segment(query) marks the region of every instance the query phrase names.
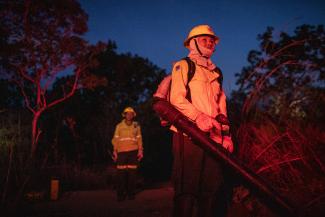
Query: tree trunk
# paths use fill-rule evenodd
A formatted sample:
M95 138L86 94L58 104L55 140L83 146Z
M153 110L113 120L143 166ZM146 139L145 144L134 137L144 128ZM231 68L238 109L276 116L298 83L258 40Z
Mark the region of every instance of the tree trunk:
M39 136L41 132L38 127L38 121L40 116L42 112L43 111L39 111L35 112L33 117L32 124L32 138L31 153L31 157L33 157L34 156L36 151L39 138Z

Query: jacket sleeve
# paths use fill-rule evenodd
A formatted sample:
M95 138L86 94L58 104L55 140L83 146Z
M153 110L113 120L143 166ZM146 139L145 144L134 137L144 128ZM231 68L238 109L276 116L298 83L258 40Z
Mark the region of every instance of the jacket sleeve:
M195 120L200 113L192 104L193 103L189 102L186 98L187 93L185 84L187 83L188 67L188 66L185 60L181 60L174 65L172 72L172 78L170 96L170 100L171 104L175 106L176 110L177 109L186 116L193 121L195 121Z
M119 140L119 126L117 125L115 129L114 135L111 141L113 146L113 150L116 151L117 151L117 148Z
M142 138L141 129L140 125L138 125L137 136L136 136L138 147L138 152L144 153L143 152L143 147Z
M218 103L219 105L221 115L222 114L228 118L227 114L226 97L226 96L223 90L221 90L220 98ZM231 135L229 133L229 127L231 126L228 126L222 125L222 129L227 135L227 136Z
M226 116L227 118L227 111L226 100L226 96L223 90L221 90L221 92L219 102L220 113Z

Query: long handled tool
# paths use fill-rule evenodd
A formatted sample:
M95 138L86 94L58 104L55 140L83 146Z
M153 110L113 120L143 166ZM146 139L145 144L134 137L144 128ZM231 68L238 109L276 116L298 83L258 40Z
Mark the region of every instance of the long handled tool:
M233 157L230 153L223 149L221 145L216 143L197 127L194 123L189 120L181 113L176 109L167 101L162 99L156 98L154 101L153 108L158 115L162 118L168 121L178 129L183 132L187 135L193 140L195 144L199 146L216 159L219 160L238 174L250 185L253 190L257 190L264 198L269 203L267 204L271 206L282 216L288 217L291 216L299 216L290 204L273 189L263 180L253 172L246 167L237 159Z

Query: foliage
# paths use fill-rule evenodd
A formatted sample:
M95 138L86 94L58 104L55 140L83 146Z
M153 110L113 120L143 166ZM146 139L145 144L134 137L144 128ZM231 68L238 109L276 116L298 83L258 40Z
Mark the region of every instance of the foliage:
M166 165L170 165L172 159L168 159L166 164L161 165L157 159L166 156L161 153L166 153L169 157L170 143L169 133L159 125L159 119L154 113L151 107L151 97L157 86L159 81L164 77L165 72L154 65L148 60L136 55L126 54L118 54L116 51L116 46L114 42L109 41L105 50L99 54L98 58L99 62L99 66L90 72L94 75L105 78L107 82L105 86L98 86L92 89L79 89L71 99L57 106L57 108L49 111L48 115L43 117L44 138L41 142L44 149L43 152L51 153L48 159L52 162L73 162L85 166L89 166L95 164L100 164L108 162L112 163L108 152L112 150L111 141L116 124L122 120L121 112L127 106L133 106L137 112L137 121L141 124L144 143L145 156L142 167L143 172L147 174L158 171L167 171ZM65 83L66 77L63 77L55 82L51 93L53 96L60 95L62 90L61 85ZM53 153L57 153L56 158ZM157 167L163 169L157 170Z
M96 65L93 55L101 49L102 43L95 46L91 46L81 37L87 30L87 21L88 17L77 2L73 0L63 1L8 1L4 3L0 12L1 24L0 31L3 47L0 58L1 66L1 71L5 74L3 76L16 84L24 98L26 107L33 113L32 130L32 144L31 155L35 154L36 149L41 130L38 125L38 121L42 113L49 108L71 97L80 86L79 80L86 76L90 67ZM60 75L70 73L74 75L69 77L64 88L63 93L60 97L54 99L49 96L48 92L55 79Z
M325 114L323 110L325 102L324 81L325 61L325 31L322 25L317 26L303 25L296 28L293 35L282 32L277 37L273 28L269 27L266 32L257 37L260 42L259 49L250 51L248 58L249 66L243 68L241 73L237 74L239 90L233 92L229 106L235 106L235 110L229 112L235 127L235 136L238 146L237 155L245 164L263 178L283 196L300 209L302 216L317 216L324 203L325 187L325 157L324 143L325 135L324 126ZM260 213L255 216L266 216ZM241 113L238 108L242 108Z
M238 92L248 95L244 105L244 111L248 112L255 104L272 115L281 118L297 118L319 120L324 120L324 114L319 107L324 105L325 98L324 94L325 66L325 33L324 26L321 25L317 26L303 25L296 28L292 36L282 31L278 36L270 26L265 33L258 35L259 45L259 50L253 50L249 52L248 58L249 66L243 68L242 72L236 75L238 79L236 83L240 85Z
M17 109L6 110L0 111L0 178L0 188L1 204L5 205L8 201L8 198L12 199L12 194L21 184L24 177L23 176L22 171L25 165L26 160L28 157L28 150L30 142L28 138L28 114L24 111Z
M265 179L281 195L289 200L295 207L299 207L301 212L311 212L320 209L324 201L322 198L325 194L325 169L324 146L325 132L312 124L292 122L281 125L261 114L257 120L242 123L237 132L237 137L239 146L238 157L251 169L257 174Z
M30 115L25 115L24 120L33 121L32 140L33 147L31 151L35 158L31 165L39 169L37 176L31 178L32 187L44 187L37 184L38 178L44 178L43 174L60 175L62 171L53 171L49 168L76 168L75 175L71 178L78 180L78 171L88 171L84 168L99 164L104 165L108 162L112 163L108 152L111 148L110 142L116 125L121 119L121 112L125 106L133 106L137 112L137 121L141 124L144 142L145 154L141 169L143 173L152 174L166 178L171 165L170 142L170 136L168 131L160 127L158 118L151 109L151 97L159 82L165 75L165 71L159 68L147 59L128 53L117 54L115 42L102 43L92 46L81 37L87 30L87 16L78 3L72 0L64 1L6 1L0 11L1 21L0 31L2 48L0 52L0 68L1 74L0 87L4 97L0 101L0 111L6 111L13 112L16 108L20 109L24 107L30 111ZM20 151L26 156L26 149L31 146L22 142ZM16 171L21 177L29 171ZM25 180L20 180L17 185L24 187ZM24 134L23 139L30 142L29 137ZM166 153L169 157L168 161L164 158ZM22 163L28 162L24 156ZM1 170L1 177L5 172ZM4 162L9 159L3 158Z

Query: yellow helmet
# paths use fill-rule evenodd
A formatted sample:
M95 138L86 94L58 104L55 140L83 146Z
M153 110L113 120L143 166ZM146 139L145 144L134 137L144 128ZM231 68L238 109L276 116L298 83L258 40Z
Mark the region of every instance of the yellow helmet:
M122 116L125 117L125 113L129 112L133 112L135 117L136 115L136 113L132 107L126 107L123 111Z
M219 41L219 37L217 37L210 26L206 25L199 25L192 28L192 29L188 35L185 41L184 42L184 46L188 48L190 40L195 37L202 35L207 35L212 36L215 40L216 45Z

